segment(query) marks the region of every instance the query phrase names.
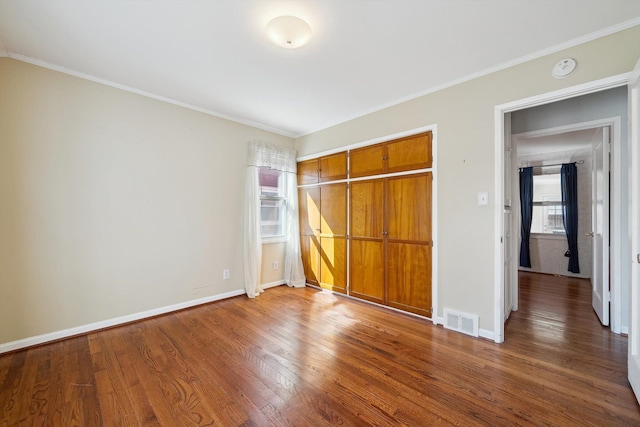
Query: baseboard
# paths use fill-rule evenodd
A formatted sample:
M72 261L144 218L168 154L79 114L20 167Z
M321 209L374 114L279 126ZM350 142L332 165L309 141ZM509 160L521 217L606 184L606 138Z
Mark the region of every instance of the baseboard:
M267 283L261 285L262 289L266 289L286 284L286 282L282 280L278 281Z
M0 344L0 354L21 349L86 333L152 317L220 300L245 294L244 289L224 293L171 305L119 317L62 330Z
M479 336L480 338L484 338L493 341L495 341L495 333L492 331L483 329L479 329Z

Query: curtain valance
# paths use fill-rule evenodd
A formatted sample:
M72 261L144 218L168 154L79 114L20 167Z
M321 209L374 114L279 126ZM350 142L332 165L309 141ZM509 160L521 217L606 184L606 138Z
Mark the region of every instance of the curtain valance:
M248 166L265 167L291 173L297 173L296 159L297 153L294 149L260 141L251 141L249 145Z

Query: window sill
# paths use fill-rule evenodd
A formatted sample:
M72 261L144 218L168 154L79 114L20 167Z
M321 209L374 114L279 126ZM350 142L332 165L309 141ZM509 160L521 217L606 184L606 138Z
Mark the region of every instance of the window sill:
M287 240L286 236L278 236L276 237L263 237L262 240L262 244L268 244L283 243L287 241Z
M566 234L561 234L541 233L531 233L530 238L534 239L547 240L565 240L567 239Z

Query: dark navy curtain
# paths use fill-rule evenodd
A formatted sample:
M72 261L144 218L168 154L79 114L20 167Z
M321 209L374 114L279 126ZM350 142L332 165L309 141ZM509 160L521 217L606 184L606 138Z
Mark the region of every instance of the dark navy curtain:
M561 186L563 209L563 221L567 237L568 245L568 254L569 258L568 271L575 273L579 273L578 249L578 214L577 191L577 169L574 162L569 164L563 164L561 168Z
M521 215L521 235L520 258L520 267L531 267L530 250L529 244L532 220L533 202L533 167L528 167L526 168L521 168L519 176L520 193Z

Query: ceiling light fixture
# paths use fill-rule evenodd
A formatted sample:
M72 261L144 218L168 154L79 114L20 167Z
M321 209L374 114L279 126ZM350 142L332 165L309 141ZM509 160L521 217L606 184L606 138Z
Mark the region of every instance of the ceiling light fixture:
M293 16L281 16L271 20L267 25L266 29L267 35L271 42L278 46L290 49L294 49L302 46L308 43L311 35L311 27L303 20Z

